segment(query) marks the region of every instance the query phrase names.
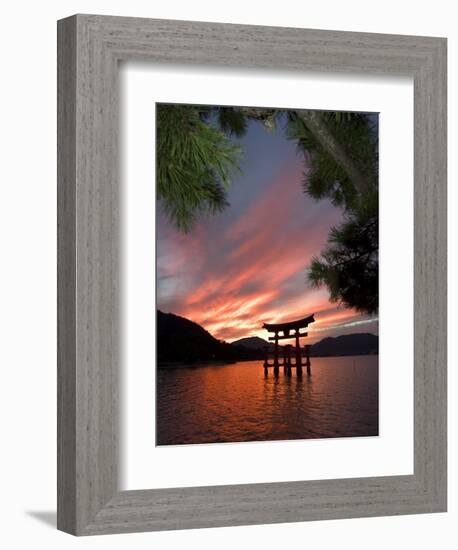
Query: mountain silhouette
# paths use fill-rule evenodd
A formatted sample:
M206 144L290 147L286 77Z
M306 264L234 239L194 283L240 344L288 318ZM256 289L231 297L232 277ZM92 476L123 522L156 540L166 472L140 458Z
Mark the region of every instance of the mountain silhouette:
M311 346L310 353L311 356L340 356L378 354L378 336L370 333L356 333L334 337L327 337Z
M247 337L232 342L231 345L234 346L240 346L244 347L248 349L256 350L260 350L264 351L266 347L271 352L274 348L274 344L268 342L262 338L258 337Z
M176 364L192 364L202 362L234 362L238 361L264 359L265 347L272 351L275 345L259 337L249 337L240 339L229 344L214 337L200 325L190 320L172 313L167 313L157 310L157 360L159 365ZM378 336L368 333L359 333L333 337L328 337L312 345L310 351L310 356L331 356L364 355L378 353Z
M250 359L255 359L259 357L259 352L242 347L238 347L218 340L202 327L195 322L171 313L167 313L157 310L157 358L158 364L175 363L191 364L201 362L231 362Z

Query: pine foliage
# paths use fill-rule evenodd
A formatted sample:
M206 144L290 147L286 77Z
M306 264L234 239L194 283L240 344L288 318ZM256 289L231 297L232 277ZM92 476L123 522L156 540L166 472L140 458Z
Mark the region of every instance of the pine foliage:
M227 190L231 175L236 166L240 149L221 131L215 126L206 122L206 107L174 104L158 104L157 109L157 196L173 224L180 230L189 231L199 216L213 213L223 210L227 205Z
M328 151L324 150L317 138L297 115L297 111L289 111L288 116L287 137L296 141L299 152L304 155L306 167L303 178L304 191L316 199L329 198L335 206L342 207L347 210L356 208L361 200L353 183L342 167L330 156ZM320 112L323 122L339 143L343 145L348 156L357 164L361 171L368 179L375 193L377 193L378 181L378 170L377 135L366 114L340 112Z
M375 217L360 218L350 215L344 223L330 231L326 248L321 252L321 256L313 258L309 269L308 278L313 286L320 286L324 283L328 288L331 301L343 303L361 312L372 314L377 312L378 308L378 221Z
M378 310L378 138L376 129L367 115L356 113L321 113L322 121L337 140L370 184L369 191L362 196L344 170L333 158L295 112L290 112L287 133L288 137L297 141L299 151L304 155L306 167L304 174L304 191L317 200L328 198L335 205L345 209L344 222L330 231L326 246L319 257L313 257L308 273L308 279L312 286L325 285L328 289L331 301L340 303L364 313L375 314Z
M243 113L232 107L218 107L218 122L221 130L227 134L240 138L245 135L247 128L247 120Z

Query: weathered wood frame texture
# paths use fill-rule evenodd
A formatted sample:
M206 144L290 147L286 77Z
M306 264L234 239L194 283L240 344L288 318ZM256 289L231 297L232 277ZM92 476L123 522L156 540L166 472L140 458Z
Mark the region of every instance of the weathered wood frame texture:
M77 15L58 21L58 529L77 535L83 535L390 515L439 512L446 511L446 41L442 38L390 35L86 15ZM241 67L262 67L274 70L358 72L413 76L415 134L414 167L414 284L415 302L414 339L414 475L132 491L118 491L118 422L117 405L118 383L118 61L142 59L156 62Z

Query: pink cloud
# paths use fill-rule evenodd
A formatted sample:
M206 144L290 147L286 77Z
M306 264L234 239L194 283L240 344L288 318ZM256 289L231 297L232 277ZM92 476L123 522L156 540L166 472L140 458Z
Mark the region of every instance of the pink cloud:
M262 322L298 318L309 313L316 313L317 326L323 328L356 315L353 311L339 308L329 302L326 289L313 289L306 285L306 270L313 256L318 254L325 244L330 228L341 220L341 212L323 201L317 203L304 194L301 187L302 167L301 162L282 170L281 176L266 182L262 195L241 214L224 225L212 220L202 223L189 235L182 235L171 229L159 244L167 253L164 257L164 272L180 280L183 293L179 300L170 301L175 313L186 317L202 325L217 338L229 341L251 335L268 336L262 329Z

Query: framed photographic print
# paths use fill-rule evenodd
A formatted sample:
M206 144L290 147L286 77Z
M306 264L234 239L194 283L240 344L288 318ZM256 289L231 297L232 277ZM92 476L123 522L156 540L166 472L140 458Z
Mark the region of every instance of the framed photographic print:
M156 444L164 445L366 436L378 436L378 345L377 330L378 288L378 114L158 103L156 107L157 255L157 308ZM368 176L361 176L361 196L344 183L346 176L336 159L344 142L350 155L368 167ZM309 289L304 290L304 266L309 264ZM316 366L312 382L311 355ZM373 332L359 332L365 324ZM234 168L244 173L233 175ZM230 175L236 180L229 186ZM296 148L302 149L298 160Z
M59 21L58 320L58 528L79 535L446 511L446 44L445 39L81 15Z

